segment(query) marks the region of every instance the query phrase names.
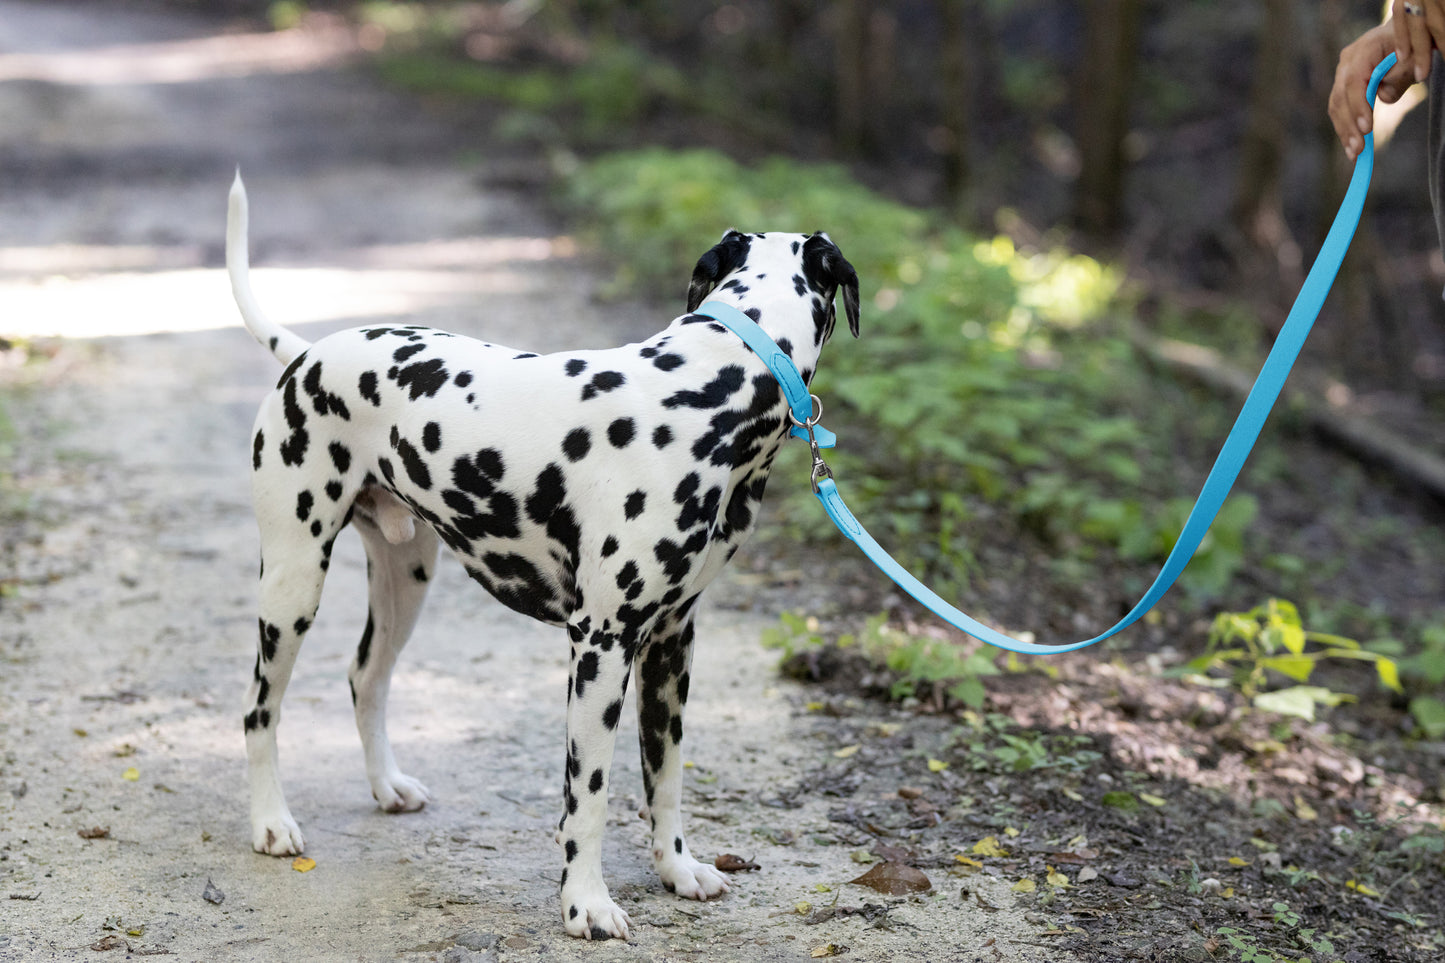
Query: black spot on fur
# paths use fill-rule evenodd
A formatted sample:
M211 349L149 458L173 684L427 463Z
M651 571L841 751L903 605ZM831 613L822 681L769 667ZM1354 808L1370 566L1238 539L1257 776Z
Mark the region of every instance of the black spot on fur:
M326 484L325 489L326 494L333 502L339 501L344 491L343 484L338 480L333 479Z
M422 439L425 450L430 453L435 453L441 448L441 428L438 422L428 422L424 427Z
M262 463L262 453L264 442L264 435L262 431L258 430L253 440L253 470L259 470Z
M472 382L473 376L471 372L465 371L458 373L452 381L458 388L465 388Z
M275 658L280 637L280 628L263 620L258 619L259 627L259 646L262 659L268 662Z
M620 699L610 703L604 711L602 719L604 726L610 730L615 730L619 722L623 703Z
M419 342L407 344L399 348L394 352L392 357L395 362L400 363L406 360L419 352L424 351L426 347L425 343Z
M414 401L423 396L434 397L450 378L449 372L445 369L443 359L433 358L428 360L414 363L396 371L394 378L400 388L409 388L410 400Z
M596 680L599 672L599 657L596 651L589 650L579 659L575 670L575 693L579 699L583 696L585 686Z
M628 497L625 504L624 509L625 516L627 520L632 520L638 517L645 509L646 495L643 491L638 490L631 493Z
M378 391L378 377L375 371L366 371L361 374L358 381L358 391L363 399L370 402L375 406L379 407L382 400Z
M673 433L670 427L666 425L660 425L653 431L652 440L654 447L660 450L668 446L673 440Z
M293 625L294 632L299 635L305 633L309 628L311 624L309 620L304 617L299 617Z
M590 793L595 794L600 792L603 786L604 776L603 770L599 768L594 770L590 777L588 787Z
M351 455L349 449L339 442L332 442L329 446L329 452L334 465L339 473L346 474L351 464Z
M424 583L430 580L427 570L424 566L418 565L412 572L412 576L415 581Z
M429 469L425 462L412 444L404 438L398 438L394 443L395 448L406 472L411 481L420 489L427 490L431 489L432 481Z
M738 365L729 365L720 370L715 378L703 387L701 391L682 390L664 399L663 406L667 408L685 407L704 410L718 408L726 404L727 400L742 387L746 379L744 368Z
M356 660L358 669L364 668L369 658L370 649L374 633L374 622L372 614L368 609L367 620L358 647Z
M653 363L655 367L665 372L670 372L685 363L685 359L681 356L674 353L669 353L656 358Z
M309 443L309 436L304 427L306 423L306 414L297 401L297 387L295 378L285 381L283 392L283 411L292 434L281 444L280 448L283 464L300 466L304 461L305 453Z
M575 377L587 370L588 364L585 360L579 359L570 359L565 366L565 372L570 377Z
M577 843L573 840L568 840L565 845L565 855L566 861L570 863L576 858L578 851ZM570 911L574 917L577 911L575 905Z
M533 491L526 500L525 505L528 517L534 522L541 524L546 523L562 504L566 496L565 475L561 468L555 464L550 464L540 472L536 479Z
M563 442L562 448L564 453L570 461L575 462L579 461L587 455L590 450L591 444L590 434L586 429L578 427L569 432Z
M683 840L679 837L675 837L674 842L674 850L679 856L682 852L683 846Z
M625 448L635 438L635 424L632 418L618 418L609 425L607 432L610 443L618 449Z
M609 392L625 384L626 378L621 372L613 371L604 371L596 374L584 388L581 395L581 401L588 401L600 394Z
M602 558L608 558L617 552L620 546L616 538L612 536L608 536L604 541L601 551Z
M296 512L298 520L305 522L309 517L310 513L314 503L313 496L309 490L303 490L298 494Z
M319 360L308 369L303 382L303 387L312 401L313 407L317 414L323 416L334 414L344 420L350 420L350 413L343 400L338 396L325 390L321 384L322 364Z

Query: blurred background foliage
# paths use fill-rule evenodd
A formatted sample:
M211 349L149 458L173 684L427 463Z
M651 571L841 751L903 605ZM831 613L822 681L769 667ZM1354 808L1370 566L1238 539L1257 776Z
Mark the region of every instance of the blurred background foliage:
M551 192L613 276L609 295L652 298L679 309L693 261L726 229L828 230L863 277L863 342L833 345L815 386L846 446L832 461L861 516L920 573L1001 621L1065 638L1109 623L1142 589L1168 550L1239 403L1163 368L1140 344L1175 337L1209 348L1217 364L1255 371L1311 263L1351 173L1324 110L1340 47L1380 19L1379 0L835 0L546 0L381 2L215 0L265 13L281 29L318 15L346 16L382 77L424 95L475 102L501 150L523 156L524 179ZM1223 608L1250 609L1272 594L1296 599L1313 630L1358 635L1398 659L1412 685L1437 693L1445 675L1445 598L1437 579L1445 554L1437 504L1402 486L1382 500L1361 466L1322 460L1301 430L1308 420L1285 405L1183 581L1164 632ZM1381 152L1365 220L1295 380L1331 406L1383 418L1411 449L1445 454L1445 282L1425 183L1425 117L1404 107L1379 114ZM789 502L781 527L788 537L827 538L821 513ZM798 453L782 474L806 477Z

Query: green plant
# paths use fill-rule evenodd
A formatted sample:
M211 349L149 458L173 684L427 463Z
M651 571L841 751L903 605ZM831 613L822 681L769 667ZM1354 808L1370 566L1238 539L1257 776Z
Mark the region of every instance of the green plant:
M972 723L970 729L957 731L955 737L971 769L987 772L1019 772L1031 770L1050 769L1072 773L1082 773L1102 757L1101 753L1089 747L1094 744L1092 738L1082 735L1043 733L1033 730L1023 730L1008 716L996 713L980 717L972 713L965 713L965 718Z
M1280 939L1287 941L1296 948L1307 951L1309 955L1298 956L1291 952L1277 956L1275 951L1262 948L1254 936L1231 927L1221 927L1216 930L1217 935L1223 937L1229 948L1244 963L1317 963L1337 959L1334 943L1316 928L1302 926L1303 919L1284 902L1275 902L1272 907L1272 921Z
M945 639L912 635L890 627L884 613L868 618L860 637L844 633L833 642L838 648L856 648L868 661L885 668L895 676L888 695L893 699L941 694L973 708L981 707L986 697L981 677L1000 674L994 662L997 651L981 646L964 646ZM765 647L781 649L783 663L802 652L818 650L828 644L817 619L786 611L780 617L780 625L764 631L761 641Z
M1335 706L1354 697L1308 683L1319 662L1327 658L1373 662L1380 682L1395 691L1401 691L1396 663L1380 653L1363 649L1358 642L1339 636L1305 630L1296 607L1288 601L1274 599L1245 613L1225 612L1216 616L1210 630L1206 652L1176 671L1214 684L1204 676L1215 669L1227 671L1231 677L1218 683L1233 686L1258 709L1314 720L1317 706ZM1269 687L1272 672L1298 684L1275 690Z

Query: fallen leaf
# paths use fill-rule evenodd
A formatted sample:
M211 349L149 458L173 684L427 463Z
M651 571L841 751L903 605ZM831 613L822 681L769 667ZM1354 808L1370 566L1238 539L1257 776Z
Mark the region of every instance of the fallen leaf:
M1065 797L1075 802L1083 802L1084 798L1081 794L1070 788L1065 787L1060 790Z
M1098 878L1099 874L1093 867L1083 867L1076 876L1076 882L1081 884L1092 881Z
M1050 886L1058 888L1064 888L1069 886L1070 882L1068 877L1051 866L1047 868L1046 881Z
M852 744L836 750L833 754L835 758L844 759L848 758L857 753L860 748L860 744Z
M135 782L139 780L140 773L137 767L131 767L122 772L122 779L126 781Z
M794 904L794 910L797 915L807 916L811 911L813 905L807 901L799 901Z
M1227 861L1229 865L1238 868L1250 865L1250 862L1238 856L1234 856L1229 858Z
M933 758L929 758L927 762L927 766L930 772L938 773L945 770L950 766L947 762Z
M878 861L878 857L867 851L862 849L853 851L850 855L850 858L853 862L863 864L869 864Z
M809 955L813 958L821 958L837 956L844 954L848 952L848 947L845 945L830 943L814 947Z
M918 798L923 795L923 790L919 788L910 786L900 786L897 791L899 797L910 800Z
M956 854L954 858L959 863L972 868L982 869L984 865L980 862L972 859L961 854Z
M989 857L1004 857L1008 855L1008 851L1001 846L995 836L987 836L974 845L972 849L973 854Z
M716 869L725 872L735 872L757 870L761 868L759 864L736 855L725 853L717 856L714 863Z
M293 860L292 867L294 871L302 873L308 872L315 868L317 864L314 859L305 856L301 856Z
M90 945L90 949L94 951L101 952L124 948L129 950L129 945L127 941L116 935L112 934L105 937L97 942Z
M1012 891L1020 893L1031 893L1036 891L1037 887L1035 881L1031 879L1026 878L1018 881L1011 887Z
M926 892L932 888L931 882L926 875L917 869L902 863L889 861L877 864L862 875L850 881L850 884L865 886L886 895L904 895L910 893Z
M1346 882L1346 887L1363 895L1375 897L1380 896L1379 892L1364 884L1352 879Z
M1226 887L1220 893L1221 897L1226 899L1234 897L1235 892L1233 887Z
M1006 836L1013 838L1020 835L1020 830L1011 826L1005 827L1004 832Z
M815 892L824 893L832 892L832 888L830 885L822 883L818 883L814 885Z
M216 887L208 877L202 896L204 900L215 905L221 905L225 899L225 894Z
M1106 806L1128 812L1137 810L1139 805L1137 799L1134 794L1127 791L1115 790L1103 794L1101 801Z
M1312 821L1318 818L1318 812L1301 798L1298 794L1294 796L1295 813L1298 818L1305 821Z
M1167 800L1156 795L1140 792L1139 799L1152 806L1159 807L1163 807L1167 805Z
M813 712L822 711L825 707L825 703L820 701L814 701L806 703L805 707L808 711Z
M110 832L109 827L92 827L92 828L78 830L77 834L80 838L89 840L109 838Z

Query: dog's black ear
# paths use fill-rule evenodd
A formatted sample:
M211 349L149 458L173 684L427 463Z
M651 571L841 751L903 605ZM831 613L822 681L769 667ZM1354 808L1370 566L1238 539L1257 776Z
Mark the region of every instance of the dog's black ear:
M699 259L693 273L687 294L687 311L693 312L701 305L706 297L721 280L734 271L745 266L750 245L748 238L739 232L731 229L725 233L720 241Z
M809 238L805 250L805 268L810 277L820 283L834 287L842 297L850 332L856 339L860 332L860 302L859 279L855 269L844 257L839 249L825 233L819 231Z

